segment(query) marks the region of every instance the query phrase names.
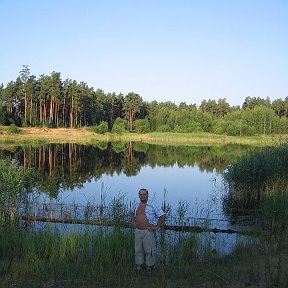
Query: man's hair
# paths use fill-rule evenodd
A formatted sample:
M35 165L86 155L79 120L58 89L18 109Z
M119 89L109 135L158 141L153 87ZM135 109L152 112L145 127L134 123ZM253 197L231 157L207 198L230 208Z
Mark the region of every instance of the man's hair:
M144 188L141 188L139 191L139 193L142 191L146 192L148 196L148 190Z

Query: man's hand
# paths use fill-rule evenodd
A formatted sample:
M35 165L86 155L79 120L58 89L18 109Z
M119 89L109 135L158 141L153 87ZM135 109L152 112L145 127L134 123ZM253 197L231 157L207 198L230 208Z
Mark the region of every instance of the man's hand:
M148 227L148 231L152 232L156 231L159 227L156 225L151 225Z

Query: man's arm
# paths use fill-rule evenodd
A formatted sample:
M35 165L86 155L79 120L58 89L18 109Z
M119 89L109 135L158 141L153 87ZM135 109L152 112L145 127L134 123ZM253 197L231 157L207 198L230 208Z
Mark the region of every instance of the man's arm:
M133 227L136 228L136 222L134 213L131 211L130 214L131 222Z
M157 225L151 225L148 230L153 231L155 231L159 229L160 227L164 222L166 217L165 214L161 216L158 218L158 220Z
M166 215L165 214L159 217L157 225L156 224L157 229L160 228L160 227L164 222L166 218Z

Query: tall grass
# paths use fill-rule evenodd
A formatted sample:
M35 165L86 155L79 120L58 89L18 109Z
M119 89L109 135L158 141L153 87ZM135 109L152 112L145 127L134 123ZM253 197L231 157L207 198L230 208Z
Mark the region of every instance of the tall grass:
M288 144L277 147L270 147L260 152L245 156L239 163L230 166L224 176L225 181L227 181L228 192L225 197L223 203L225 212L232 217L243 214L248 215L257 223L257 229L262 241L280 242L287 238L288 232L288 164Z
M224 207L227 212L234 212L239 213L248 209L258 209L261 201L266 197L270 195L277 195L279 190L283 193L288 194L288 144L275 147L266 148L259 152L244 156L239 162L229 166L223 176L224 180L227 185L227 194L224 199Z
M133 229L119 229L91 230L84 233L74 233L60 234L53 230L37 231L12 230L7 233L1 227L0 232L0 276L2 287L148 287L188 287L247 287L247 283L253 283L258 287L269 287L278 281L276 287L285 287L287 280L280 258L273 260L272 255L276 256L275 251L256 246L248 248L242 243L231 255L221 256L211 249L207 251L206 257L199 259L198 250L199 240L197 234L181 234L181 240L172 243L166 242L167 246L166 261L162 261L155 267L155 271L151 274L136 274L133 269L134 255L133 244L134 246Z
M0 160L0 225L10 225L10 226L18 224L18 220L19 215L18 211L19 207L19 203L21 202L21 198L25 197L25 189L28 187L29 171L25 172L15 162L14 164L6 160Z
M111 133L101 134L95 134L83 137L83 142L90 143L97 141L122 141L126 142L131 141L149 143L159 143L163 144L168 143L181 144L181 143L186 145L191 143L192 145L196 143L199 144L203 143L208 144L226 144L230 143L235 144L260 145L266 146L267 145L279 145L283 143L287 143L287 138L283 137L275 136L264 136L244 137L240 137L223 135L219 135L208 133L174 133L170 132L168 133L152 132L150 133L141 134L137 133L126 133L119 135Z
M128 231L124 232L118 229L109 233L60 234L53 231L29 231L29 233L22 230L14 230L9 233L4 233L1 231L0 257L1 261L1 275L13 275L15 281L33 279L38 282L41 281L68 281L69 283L86 279L92 280L101 287L108 284L117 277L124 277L130 273L133 256L133 240L132 233Z
M270 261L269 246L267 246L267 255L263 269L270 272L262 275L262 271L258 270L258 266L248 265L255 255L259 256L263 249L259 250L257 243L253 252L245 253L247 247L243 243L229 256L220 255L212 245L214 238L213 234L207 234L201 249L201 237L195 233L189 233L182 231L177 234L161 230L159 234L161 241L158 241L159 260L152 275L143 274L139 275L134 273L134 234L132 228L122 228L118 226L92 227L87 224L83 233L60 233L50 227L40 230L27 226L23 227L15 211L5 218L7 205L10 204L17 209L17 202L25 186L25 176L20 168L10 163L6 162L1 168L3 186L9 193L3 193L1 202L3 211L0 226L0 281L2 278L2 287L121 287L190 287L196 284L206 287L232 287L233 277L244 282L236 287L246 287L246 283L258 281L267 287L277 282L278 287L284 287L287 282L280 257L275 270L275 261ZM127 205L123 194L113 198L107 209L119 219L127 214ZM184 225L186 215L189 209L189 204L184 201L180 201L174 215L170 210L170 206L164 201L163 205L168 212L176 217L180 225ZM267 208L266 219L271 219L275 223L278 217L286 217L287 213L269 214L275 208L267 198L267 202L263 202L262 206ZM234 266L240 271L248 266L252 269L245 273L245 283L240 277L241 273L233 271ZM275 197L275 205L286 207L284 201L276 202L280 199ZM91 207L87 205L87 217L90 217ZM10 202L9 195L15 195L15 202ZM105 205L105 194L101 199L101 204ZM266 193L267 197L278 196L272 193ZM9 180L15 184L10 187Z
M278 236L284 234L284 235L288 233L288 229L287 225L288 221L288 193L284 193L280 192L276 192L268 195L261 201L260 206L260 214L262 217L263 224L265 230L269 231L269 234L278 235Z

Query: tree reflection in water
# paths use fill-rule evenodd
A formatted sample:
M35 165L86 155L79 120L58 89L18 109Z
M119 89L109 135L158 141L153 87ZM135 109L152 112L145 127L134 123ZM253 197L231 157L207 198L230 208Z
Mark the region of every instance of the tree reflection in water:
M136 199L138 189L145 186L157 200L163 202L162 191L166 189L168 193L168 202L176 209L178 202L184 200L190 202L190 217L207 218L222 218L217 209L211 206L217 206L215 199L221 195L214 196L217 185L221 185L219 178L228 165L235 162L242 156L256 149L250 146L238 145L188 146L156 145L134 142L119 142L107 143L100 142L93 145L80 145L71 143L43 145L35 147L31 146L15 147L9 150L4 148L1 152L2 156L11 160L16 161L26 169L34 169L35 191L50 200L64 204L70 201L85 206L94 201L99 202L99 198L103 196L103 188L106 194L112 193L112 197L121 192L127 193L128 201L132 201Z

